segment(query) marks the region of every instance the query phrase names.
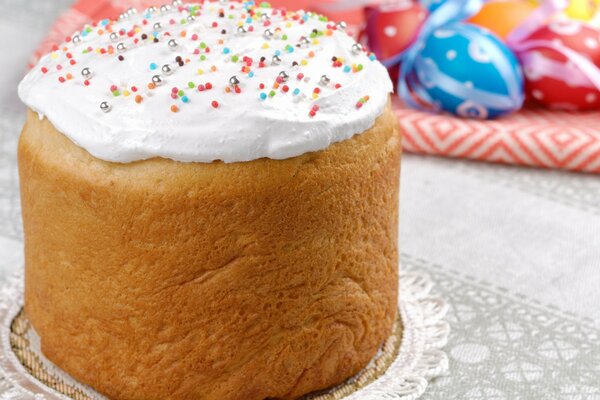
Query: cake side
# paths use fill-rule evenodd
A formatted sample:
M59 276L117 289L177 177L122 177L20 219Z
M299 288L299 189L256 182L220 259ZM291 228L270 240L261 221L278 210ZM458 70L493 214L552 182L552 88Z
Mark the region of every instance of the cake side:
M284 160L260 159L242 163L184 163L158 158L124 164L105 162L92 156L55 129L51 123L30 112L19 143L19 165L25 236L26 287L25 311L42 340L43 354L73 376L114 399L152 399L261 400L268 397L289 399L342 382L365 366L391 331L397 304L397 236L400 134L397 121L389 105L370 130L319 151Z

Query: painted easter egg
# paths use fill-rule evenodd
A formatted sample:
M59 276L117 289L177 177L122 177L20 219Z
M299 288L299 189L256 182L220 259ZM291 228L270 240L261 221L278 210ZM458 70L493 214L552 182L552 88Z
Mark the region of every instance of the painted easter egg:
M599 1L597 0L570 0L568 6L564 12L567 17L574 19L583 21L587 21L591 20L598 11Z
M526 94L540 104L553 109L578 110L600 109L600 92L579 66L563 52L558 51L550 46L531 47L528 51L519 53L526 79ZM533 33L525 42L535 44L534 40L542 43L561 44L586 58L590 67L598 74L600 65L600 31L577 21L557 21L544 26Z
M480 11L469 20L469 22L487 29L491 31L503 39L506 39L511 32L523 23L538 6L529 1L523 0L499 0L487 2Z
M444 26L435 30L425 39L421 50L415 60L413 68L417 77L418 87L410 87L416 93L424 93L436 107L460 116L482 119L498 117L517 110L521 107L524 97L522 71L514 54L492 33L474 25L459 22Z
M381 60L388 60L400 53L413 43L420 29L428 14L426 10L420 3L411 1L398 1L365 8L365 27L364 32L369 49Z

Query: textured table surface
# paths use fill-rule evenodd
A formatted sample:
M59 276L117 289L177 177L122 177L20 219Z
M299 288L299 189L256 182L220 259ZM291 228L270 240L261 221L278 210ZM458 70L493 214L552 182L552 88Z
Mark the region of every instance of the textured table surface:
M450 374L429 386L425 399L600 399L600 177L541 170L537 170L406 155L403 161L401 204L401 236L402 268L426 271L435 279L437 292L450 303L451 338L446 348L450 357ZM16 162L16 145L25 110L16 96L16 85L23 75L28 58L56 16L70 5L70 0L36 0L18 1L0 0L0 191L0 278L22 266L22 242Z

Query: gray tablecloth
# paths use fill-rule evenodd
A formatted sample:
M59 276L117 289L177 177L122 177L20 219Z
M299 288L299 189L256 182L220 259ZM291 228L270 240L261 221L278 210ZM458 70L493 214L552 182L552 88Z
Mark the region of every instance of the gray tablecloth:
M406 155L403 161L401 204L401 234L402 268L426 271L435 278L437 292L450 303L451 338L446 348L450 357L450 373L429 386L425 399L600 399L600 177ZM0 273L2 277L22 266L22 241L16 163L16 142L24 116L24 108L16 97L16 85L24 73L27 60L55 17L70 4L69 0L38 0L18 1L0 0L0 163Z

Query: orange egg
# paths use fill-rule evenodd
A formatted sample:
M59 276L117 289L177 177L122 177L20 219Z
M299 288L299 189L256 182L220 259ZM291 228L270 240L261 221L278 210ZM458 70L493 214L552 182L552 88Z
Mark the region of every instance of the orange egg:
M470 19L469 22L488 29L504 39L528 17L537 7L534 2L523 0L498 0L486 3L482 8L480 12Z

